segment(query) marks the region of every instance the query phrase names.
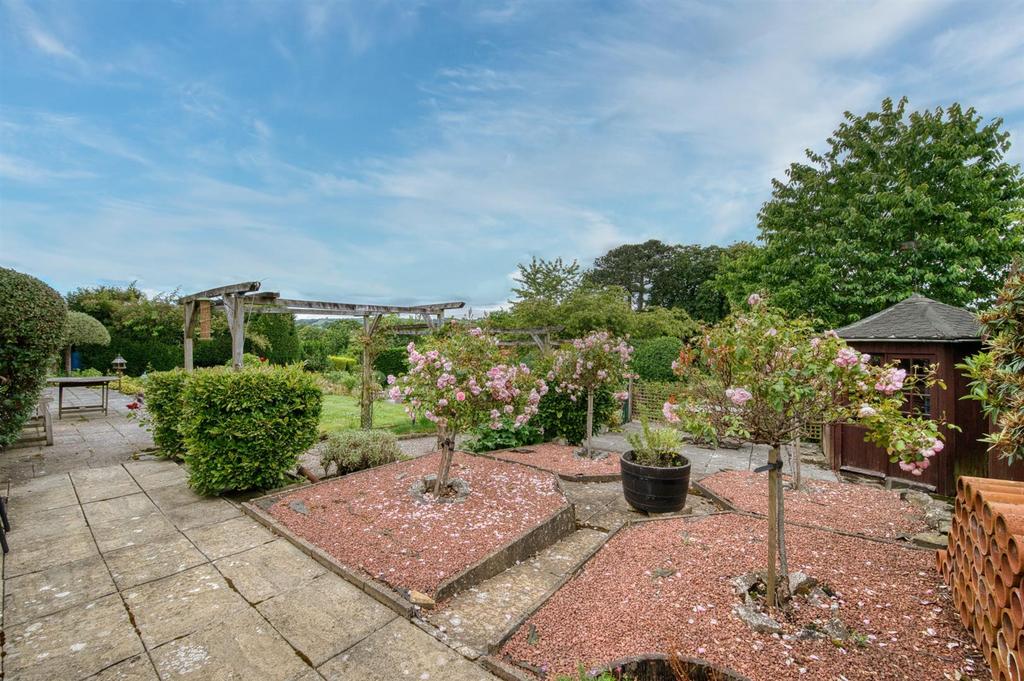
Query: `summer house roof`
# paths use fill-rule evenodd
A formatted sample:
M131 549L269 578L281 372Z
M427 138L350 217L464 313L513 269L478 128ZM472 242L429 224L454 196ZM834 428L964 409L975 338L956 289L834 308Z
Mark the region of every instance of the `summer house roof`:
M980 326L975 314L965 309L941 303L918 294L914 295L886 309L837 330L839 336L848 340L894 340L953 341L974 340L980 338Z

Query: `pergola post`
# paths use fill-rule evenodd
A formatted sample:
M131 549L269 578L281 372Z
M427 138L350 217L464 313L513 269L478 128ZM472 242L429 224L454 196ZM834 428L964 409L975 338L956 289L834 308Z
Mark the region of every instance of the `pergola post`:
M194 367L193 360L193 329L196 303L193 301L189 301L184 304L184 323L183 327L184 337L183 341L184 353L184 369L189 372L193 371Z
M234 370L239 371L243 368L244 338L244 304L240 296L233 294L224 295L223 300L231 338L232 350L232 366Z
M372 359L370 351L370 344L383 315L375 314L371 323L369 315L363 315L363 321L364 335L366 340L363 344L362 355L362 386L360 404L360 428L366 430L372 429L372 370Z

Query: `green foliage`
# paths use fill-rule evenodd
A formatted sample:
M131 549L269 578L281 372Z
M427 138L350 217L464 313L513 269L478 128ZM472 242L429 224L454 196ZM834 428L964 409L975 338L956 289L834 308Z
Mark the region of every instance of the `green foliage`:
M576 290L569 296L564 305L559 306L552 324L564 325L564 335L570 337L580 337L594 331L605 330L617 336L624 336L631 333L634 315L629 302L629 295L623 288L616 286L593 286L585 285Z
M134 377L128 375L120 377L119 382L113 385L118 391L125 395L134 396L144 395L145 391L144 380Z
M395 434L383 430L355 430L329 436L321 454L321 465L328 474L332 465L337 475L343 475L373 467L408 459L399 448Z
M626 244L615 248L595 260L593 269L587 273L586 279L595 284L606 286L617 286L626 290L630 301L634 309L643 310L650 301L655 281L663 278L670 265L675 251L675 247L653 239L640 244Z
M680 452L682 440L678 431L670 428L651 429L647 420L643 419L641 433L627 433L626 438L634 454L634 461L641 465L657 467L670 467L683 465L684 460Z
M360 428L360 405L358 399L358 390L351 394L324 394L320 428L325 433L339 433ZM431 433L435 431L434 423L422 418L414 421L405 412L403 406L379 399L373 406L374 426L397 434L410 433Z
M301 357L308 371L320 372L329 370L330 366L328 357L332 355L344 355L350 351L350 342L354 334L358 332L359 322L352 320L334 320L327 323L307 323L298 326L298 334L301 351Z
M631 316L630 331L630 336L635 339L650 339L666 336L670 336L682 339L688 339L700 332L700 327L689 315L685 310L679 308L673 309L668 309L656 306L649 306L642 311Z
M185 405L183 401L185 388L190 375L182 369L148 373L142 382L147 416L155 444L159 447L163 456L170 457L179 457L185 453L185 444L179 429Z
M543 429L545 439L563 437L570 444L577 445L582 443L586 436L586 418L587 404L585 398L573 400L569 394L551 390L540 400L538 413L532 422ZM611 423L620 404L614 397L610 389L597 389L594 394L594 428Z
M328 357L328 366L330 371L335 372L349 372L356 368L358 364L357 358L339 355L332 355Z
M88 314L77 311L68 311L67 320L65 346L74 347L84 345L110 345L110 335L104 325Z
M385 375L399 375L405 373L408 369L407 353L405 347L390 347L381 351L373 361L373 369Z
M267 363L269 361L257 355L245 351L243 354L242 368L252 368L261 366ZM228 367L233 366L233 360L230 358L224 362L223 366Z
M636 681L636 677L628 676L623 676L620 674L614 674L609 671L593 672L587 671L584 665L580 664L575 675L570 676L564 675L559 675L554 681Z
M322 396L314 378L296 366L284 367L265 367L240 371L213 369L195 371L188 379L183 396L184 407L179 431L183 437L187 451L185 458L190 470L190 483L200 494L215 494L232 490L266 489L284 482L286 472L296 466L298 455L312 445L317 436Z
M17 439L24 424L38 400L48 366L63 343L67 312L65 302L57 292L37 278L5 268L0 268L0 450Z
M462 448L472 452L484 452L525 446L541 442L543 437L540 427L531 423L516 428L512 419L504 418L497 429L492 428L488 425L479 426L472 431L474 438L462 445Z
M676 337L665 336L644 341L637 342L631 362L631 368L641 380L663 382L671 381L675 378L672 366L673 362L678 358L680 350L685 346L684 342Z
M751 244L739 243L725 248L717 246L681 245L675 247L667 265L658 271L653 280L650 303L667 308L678 308L684 310L694 319L709 323L717 323L731 311L728 299L719 279L719 272Z
M971 393L967 397L981 401L983 412L994 426L984 439L998 455L1012 463L1024 459L1024 260L1018 260L1013 266L994 305L981 315L985 349L959 366L971 379Z
M271 364L290 364L299 361L301 357L301 351L293 314L269 313L271 314L254 314L247 322L246 336L251 339L259 335L266 339L267 347L260 349L259 355L266 357Z
M569 295L578 288L581 278L580 267L576 260L566 264L560 257L550 261L542 258L532 257L529 265L517 264L518 273L514 280L519 285L512 288L512 292L522 301L535 300L543 300L558 304L565 302Z
M337 395L350 395L356 390L360 383L360 376L355 374L343 371L332 371L326 373L321 376L321 386L325 393Z
M975 110L955 104L945 108L908 113L906 99L884 100L881 111L858 116L849 112L828 141L829 149L822 154L807 151L808 162L791 164L785 180L773 180L773 194L759 214L760 240L765 247L745 254L727 278L736 301L752 290L771 291L774 303L792 313L808 314L836 327L866 317L917 292L950 305L965 306L992 299L1014 254L1024 251L1024 225L1020 218L1024 200L1024 183L1019 166L1005 161L1011 142L1000 118L985 122Z

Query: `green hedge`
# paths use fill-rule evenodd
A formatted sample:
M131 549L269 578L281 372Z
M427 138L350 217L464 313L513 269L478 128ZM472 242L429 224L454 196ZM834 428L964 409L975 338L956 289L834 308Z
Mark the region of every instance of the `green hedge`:
M573 401L565 394L550 390L540 401L538 414L531 419L530 425L543 427L545 438L564 437L569 444L579 444L585 439L587 403L585 396ZM595 432L602 425L608 424L619 405L612 392L606 389L596 390L594 397L594 419L593 424Z
M0 448L6 447L18 439L21 429L38 400L48 367L63 344L67 313L66 305L60 294L37 278L8 269L0 268Z
M356 368L358 363L356 358L342 355L331 355L327 357L328 366L328 370L333 371L351 371Z
M184 407L180 429L186 448L185 460L190 470L190 484L200 494L213 494L234 490L267 489L284 482L286 472L296 466L297 456L311 446L317 438L322 396L314 378L297 366L253 368L238 372L225 369L210 369L193 372L187 380L183 396Z
M151 428L154 441L161 450L164 456L175 457L183 455L185 451L184 442L179 430L183 408L184 389L190 374L181 369L147 374L144 384L145 406L151 422Z
M388 348L380 352L373 364L373 368L386 376L391 375L397 376L408 372L408 354L405 347L398 348Z
M679 352L684 346L684 342L675 337L665 336L637 343L631 362L632 369L641 380L663 382L676 380L672 369L672 363L679 357Z

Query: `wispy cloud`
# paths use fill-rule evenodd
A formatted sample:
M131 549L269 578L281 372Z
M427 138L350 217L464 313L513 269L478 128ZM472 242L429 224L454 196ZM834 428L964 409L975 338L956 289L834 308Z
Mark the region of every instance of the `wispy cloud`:
M42 23L32 8L21 0L5 0L4 7L13 24L21 33L23 37L29 45L47 55L73 63L80 67L85 66L84 60Z

